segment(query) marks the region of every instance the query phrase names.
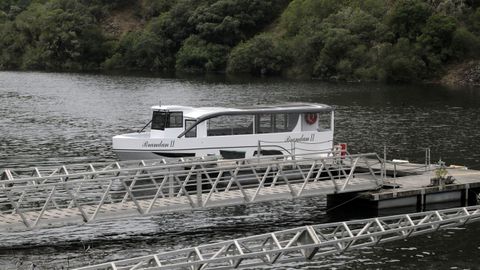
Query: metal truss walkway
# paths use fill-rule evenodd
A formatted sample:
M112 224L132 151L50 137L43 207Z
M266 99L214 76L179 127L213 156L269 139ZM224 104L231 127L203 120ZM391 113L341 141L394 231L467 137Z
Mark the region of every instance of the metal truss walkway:
M123 217L149 215L172 211L191 210L285 199L292 199L336 193L360 191L377 189L382 183L381 171L372 168L379 167L380 160L376 154L364 154L340 156L329 153L299 156L269 156L238 160L204 159L184 160L168 163L164 161L136 161L90 164L76 164L53 168L5 169L0 172L0 231L33 229L39 227L60 226L66 224L76 224ZM362 173L355 171L358 166L364 168Z
M191 270L212 269L232 269L284 263L295 261L311 260L323 256L346 251L366 246L370 246L432 232L443 228L461 226L469 222L480 221L480 206L426 212L360 220L308 226L210 244L119 261L84 267L78 270L92 270L113 269L117 270L136 269L187 269Z

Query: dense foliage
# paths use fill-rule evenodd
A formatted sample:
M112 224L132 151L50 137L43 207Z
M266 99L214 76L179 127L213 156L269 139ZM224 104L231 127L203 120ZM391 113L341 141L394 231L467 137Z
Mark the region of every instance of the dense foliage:
M276 75L311 77L355 81L359 80L400 81L423 80L437 77L448 64L461 62L480 56L480 9L477 1L463 0L210 0L0 0L0 69L51 70L141 70L158 71L247 73L257 75ZM114 15L126 11L132 14L139 26L114 35L107 26Z
M463 60L467 57L477 57L480 50L479 32L476 27L480 10L468 1L456 0L401 0L395 1L373 0L305 0L292 2L282 15L279 29L285 29L286 33L279 38L288 44L294 60L293 65L285 67L284 71L296 74L306 74L325 79L407 81L432 78L442 71L445 64Z

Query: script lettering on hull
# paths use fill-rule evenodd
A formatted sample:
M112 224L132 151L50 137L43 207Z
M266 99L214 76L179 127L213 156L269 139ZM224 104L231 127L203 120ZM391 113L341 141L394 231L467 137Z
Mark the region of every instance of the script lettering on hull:
M171 148L175 146L175 140L165 141L162 140L157 142L151 143L153 142L146 141L142 144L142 148Z
M311 134L310 136L305 136L303 133L300 137L296 137L288 136L285 140L285 142L293 142L297 143L302 142L314 142L315 134Z

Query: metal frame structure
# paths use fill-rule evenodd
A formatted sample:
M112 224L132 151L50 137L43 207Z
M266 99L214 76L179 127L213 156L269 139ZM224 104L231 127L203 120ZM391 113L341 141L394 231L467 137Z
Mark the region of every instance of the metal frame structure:
M6 169L0 172L0 230L21 230L88 222L124 217L149 215L174 211L202 209L212 207L253 203L283 199L292 199L336 193L362 191L376 189L382 185L381 171L372 169L381 162L376 154L365 154L340 156L338 153L327 152L305 155L279 156L267 156L234 160L204 159L181 160L176 162L154 161L136 161L89 164L76 164L54 168ZM369 169L364 172L357 172L358 165Z
M187 269L191 270L216 269L233 269L285 263L295 261L311 260L319 257L342 252L363 247L376 245L436 231L443 228L461 226L467 223L480 220L480 206L469 207L443 210L392 216L308 226L221 242L134 258L78 268L78 270L100 270L113 269L117 270L152 269Z

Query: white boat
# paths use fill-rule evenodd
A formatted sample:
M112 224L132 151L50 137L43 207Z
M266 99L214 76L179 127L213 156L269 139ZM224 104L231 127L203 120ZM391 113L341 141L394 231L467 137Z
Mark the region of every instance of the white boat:
M302 104L268 105L243 108L207 107L193 107L170 105L152 107L153 115L151 121L147 124L151 130L113 136L113 149L121 160L128 160L191 157L214 156L221 156L228 159L233 158L248 158L257 156L258 152L262 155L269 155L310 154L314 152L327 151L333 149L334 119L334 108L329 105L301 103Z

